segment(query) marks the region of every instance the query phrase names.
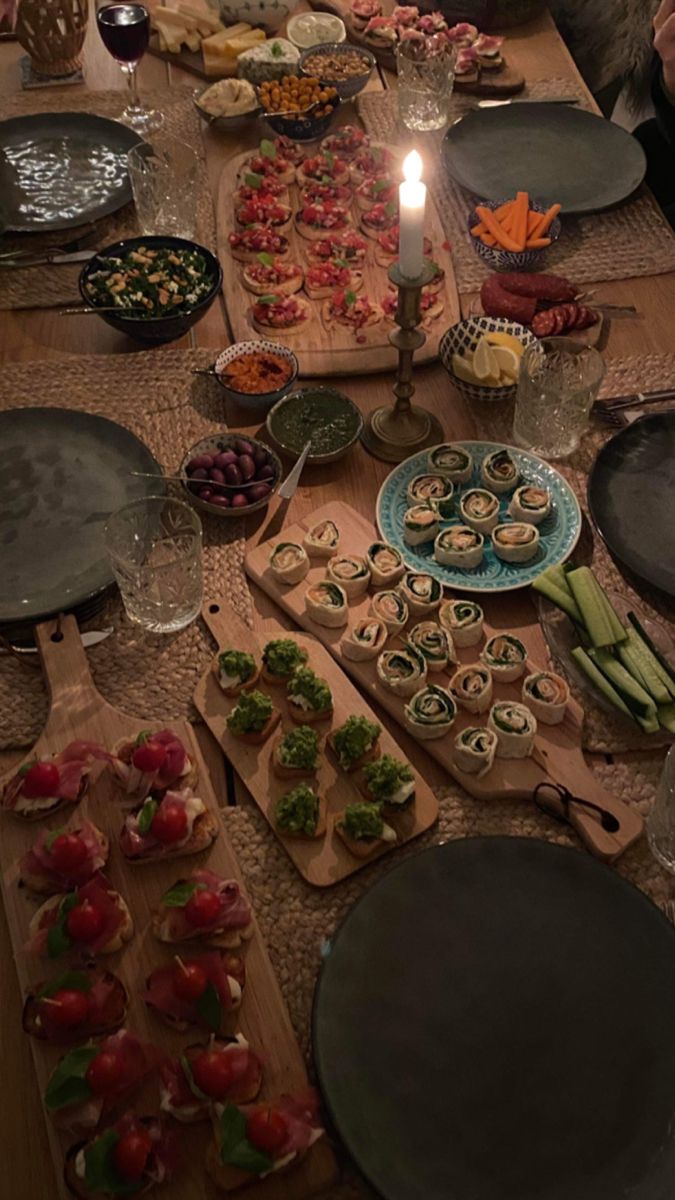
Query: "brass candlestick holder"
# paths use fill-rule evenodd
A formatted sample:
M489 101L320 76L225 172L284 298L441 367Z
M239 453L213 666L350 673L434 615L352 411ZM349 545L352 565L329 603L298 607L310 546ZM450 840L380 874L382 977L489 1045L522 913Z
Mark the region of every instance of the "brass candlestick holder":
M398 261L389 268L389 279L398 289L398 302L395 319L398 328L389 335L389 340L398 351L397 379L393 389L396 398L393 406L382 406L369 415L364 425L361 441L374 456L388 462L400 462L421 449L443 441L442 427L436 417L425 409L410 403L416 389L412 382L413 358L415 351L420 349L426 340L425 334L419 329L421 292L434 276L434 270L430 262L425 259L422 272L416 279L408 279L401 274Z

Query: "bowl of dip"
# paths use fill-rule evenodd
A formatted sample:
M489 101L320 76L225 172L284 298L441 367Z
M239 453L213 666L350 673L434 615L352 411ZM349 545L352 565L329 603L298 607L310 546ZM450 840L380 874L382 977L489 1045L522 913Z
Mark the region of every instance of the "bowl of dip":
M359 438L363 427L363 420L360 410L348 396L331 387L316 386L298 390L280 399L267 415L266 424L268 433L281 451L293 459L298 459L306 443L311 439L312 446L307 459L308 464L329 464L343 457Z
M286 36L298 49L303 50L313 46L328 43L340 43L346 41L346 28L344 22L337 16L324 12L307 12L294 15L288 19Z

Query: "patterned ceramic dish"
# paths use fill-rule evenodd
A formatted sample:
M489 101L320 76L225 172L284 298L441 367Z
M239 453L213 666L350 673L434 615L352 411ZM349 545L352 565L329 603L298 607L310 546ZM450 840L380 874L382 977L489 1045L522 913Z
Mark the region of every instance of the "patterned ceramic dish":
M381 538L399 550L410 569L430 574L445 586L459 592L496 593L513 590L529 585L544 569L567 559L577 543L581 529L581 515L576 496L567 482L554 468L536 455L514 447L505 447L498 443L465 441L458 444L473 457L474 469L471 479L456 489L456 501L468 489L484 486L480 479L480 464L486 456L500 449L508 449L520 472L521 481L548 489L552 497L552 512L539 526L540 540L536 557L522 564L504 562L495 556L489 538L485 539L483 562L473 570L466 570L437 563L433 557L433 542L411 547L403 539L403 516L409 505L406 495L411 480L428 469L426 450L416 454L392 470L379 492L376 513ZM507 512L512 492L500 496L500 520L509 521ZM460 522L458 514L450 520L441 520L441 529Z
M503 332L515 337L525 347L535 343L536 339L532 332L524 326L505 318L495 318L484 316L467 317L450 328L442 336L439 347L439 356L455 387L466 400L481 402L507 402L515 397L517 385L491 386L470 383L462 380L455 375L452 365L453 354L474 350L481 336L489 332Z
M472 209L468 218L468 230L473 249L493 271L520 271L533 270L550 248L550 247L528 249L523 251L510 251L486 245L480 238L472 234L471 229L480 221L476 211ZM558 240L561 230L561 221L557 216L552 222L546 234L551 240L551 246ZM493 211L500 207L505 201L501 200L481 201L481 206ZM537 202L530 202L530 210L543 214L548 207Z
M246 436L240 439L236 433L211 434L201 439L188 450L181 463L179 473L182 478L186 497L193 506L214 516L228 518L241 518L266 507L280 485L282 474L282 465L276 453L265 443L255 438ZM186 469L191 460L201 455L215 455L235 448L235 444L242 440L250 444L254 452L264 451L266 457L266 461L273 471L273 477L265 480L270 489L267 495L242 507L222 507L201 498L197 493L197 487L208 485L208 480L199 481L191 480ZM231 497L238 492L245 492L254 483L253 479L249 484L229 485L221 489L222 493Z
M324 71L318 74L321 83L335 87L342 101L351 99L364 89L376 65L375 56L366 48L346 43L325 43L310 47L302 52L300 58L300 67L303 74L313 74L305 66L308 59L317 54L326 54L337 58L356 55L362 59L363 69L361 73L344 79L332 77Z
M299 368L298 360L292 351L278 343L266 340L251 340L233 344L219 354L213 366L215 376L227 397L244 409L265 414L279 400L293 389L297 380ZM246 393L236 390L224 381L223 374L231 362L245 354L251 353L264 354L273 354L287 360L290 373L284 384L275 390L259 393Z

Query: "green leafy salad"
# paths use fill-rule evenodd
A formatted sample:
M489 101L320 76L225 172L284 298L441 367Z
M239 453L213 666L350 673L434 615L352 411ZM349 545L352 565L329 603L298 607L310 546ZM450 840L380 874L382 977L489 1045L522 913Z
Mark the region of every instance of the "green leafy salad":
M98 269L89 274L85 284L85 290L90 301L96 305L138 310L133 315L139 319L160 317L192 309L209 294L213 286L213 278L204 256L195 250L164 248L151 249L141 246L119 256L101 257L97 258Z

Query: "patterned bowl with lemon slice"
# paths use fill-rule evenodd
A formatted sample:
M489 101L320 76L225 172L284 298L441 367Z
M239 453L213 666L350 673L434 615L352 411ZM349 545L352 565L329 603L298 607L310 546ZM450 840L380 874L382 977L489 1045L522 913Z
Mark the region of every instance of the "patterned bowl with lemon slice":
M537 339L525 326L507 319L484 316L467 317L447 330L440 341L439 356L455 387L466 400L480 402L507 402L515 397L520 359L524 350Z

